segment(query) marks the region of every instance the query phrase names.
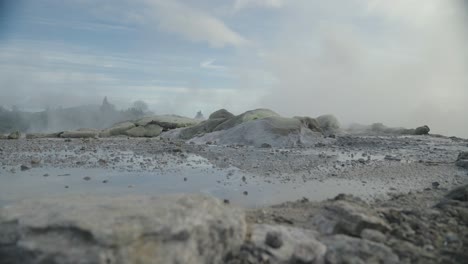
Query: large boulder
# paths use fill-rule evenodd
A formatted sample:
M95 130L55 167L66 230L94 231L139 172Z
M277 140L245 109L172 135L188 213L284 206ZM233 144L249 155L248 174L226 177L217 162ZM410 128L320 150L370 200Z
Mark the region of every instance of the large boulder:
M310 130L304 127L303 126L300 120L294 118L272 117L268 117L262 119L254 120L237 125L230 129L221 131L216 131L197 138L193 138L190 142L201 144L208 142L215 142L222 145L226 145L239 144L260 147L267 145L274 147L292 147L300 145L311 146L323 140L322 134Z
M234 115L225 109L220 109L220 110L213 112L209 117L209 119L228 119L234 117Z
M251 235L249 240L242 248L241 253L228 263L268 263L272 264L295 263L322 263L326 252L326 246L315 239L315 231L283 226L261 225L253 225L251 228Z
M0 212L0 263L16 264L49 263L53 264L72 263L141 263L222 263L225 256L232 252L237 252L244 240L246 232L245 214L238 209L232 208L213 198L196 195L186 196L149 197L144 196L116 197L72 196L56 199L27 200L4 208Z
M320 127L323 131L329 132L333 132L340 129L340 124L338 120L335 116L331 115L322 115L316 118L316 119Z
M419 127L415 129L414 134L417 135L425 135L429 134L430 130L430 128L426 125Z
M320 129L320 124L318 123L316 119L308 117L293 117L295 118L299 120L300 120L304 127L305 127L313 131L319 132L321 133L323 132L321 128Z
M201 121L190 118L184 117L176 115L161 115L157 116L145 117L135 122L136 126L146 126L150 124L154 124L158 125L164 129L165 131L168 130L184 127L192 126L197 124Z
M399 257L388 247L383 244L372 242L368 240L360 239L342 235L334 235L336 236L326 237L322 241L327 247L327 252L325 256L325 263L330 264L337 264L354 263L358 264L371 263L394 264L400 263Z
M8 136L1 134L0 135L0 140L8 139Z
M20 139L21 135L22 134L18 131L13 131L15 132L10 133L7 138L7 139L14 140Z
M313 223L322 234L344 234L354 236L360 236L363 230L367 229L385 232L391 230L391 226L373 212L355 202L344 201L338 200L324 206L318 214L313 217Z
M135 125L133 122L125 121L126 122L121 122L114 125L112 127L105 130L101 132L100 136L102 137L115 136L121 135L125 135L125 132L135 127Z
M154 124L150 124L145 126L140 126L134 127L124 132L127 135L133 137L156 137L160 135L163 130L163 128L158 125Z
M458 157L456 163L457 166L468 169L468 152L461 152Z
M179 138L182 139L186 140L191 139L197 136L201 136L207 133L209 133L213 131L217 126L226 121L227 120L222 118L218 118L216 119L209 119L198 124L194 126L186 128L180 131Z
M217 131L229 129L241 124L251 121L256 120L258 120L270 117L278 117L280 116L276 113L268 109L258 109L254 110L248 111L240 115L231 118L217 126L213 131Z

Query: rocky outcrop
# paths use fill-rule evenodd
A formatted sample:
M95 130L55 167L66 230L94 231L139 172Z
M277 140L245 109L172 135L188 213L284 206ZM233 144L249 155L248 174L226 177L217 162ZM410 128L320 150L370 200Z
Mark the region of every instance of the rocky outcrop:
M254 110L248 111L240 115L230 118L216 127L213 131L217 131L226 130L234 127L241 124L245 123L249 121L258 120L270 117L278 117L280 116L276 113L268 109L258 109Z
M430 131L430 129L427 125L423 125L425 126L418 127L415 129L414 134L417 135L428 135Z
M457 159L456 164L458 166L463 168L468 169L468 152L464 152L460 153Z
M160 135L163 130L163 128L158 125L154 124L150 124L145 126L140 126L134 127L124 132L127 135L133 137L156 137Z
M383 244L357 238L355 238L343 235L335 235L324 239L323 242L328 248L325 258L325 263L344 263L371 263L394 264L400 263L399 257L392 251L392 249Z
M323 137L320 133L314 132L303 126L300 120L293 118L286 118L274 116L242 123L226 130L213 132L200 137L191 139L189 142L193 142L197 144L203 144L207 142L215 142L218 144L225 145L240 144L261 147L267 144L273 147L292 147L302 145L306 146L315 144L322 141Z
M375 230L383 232L388 232L391 228L385 221L363 206L360 206L358 203L339 200L324 206L323 210L313 218L313 222L321 233L326 234L344 234L358 237L366 229Z
M49 199L26 201L7 207L0 211L0 259L2 263L20 264L39 263L104 263L220 263L229 253L238 251L245 238L246 228L243 212L225 205L216 199L202 196L134 197L123 197L115 198L80 196L55 200Z
M335 116L331 115L322 115L318 117L317 116L316 120L322 130L328 133L332 133L340 129L340 124L338 120Z
M7 139L14 140L20 139L21 137L21 133L19 131L15 131L11 133L7 136Z
M220 110L213 112L209 117L209 119L229 119L234 117L234 115L225 109L220 109Z
M125 135L127 131L131 129L136 127L134 123L132 122L127 121L125 122L118 123L112 126L112 127L105 130L100 133L100 137L108 137L112 136Z
M415 129L410 129L398 127L388 127L381 123L375 123L369 126L365 125L355 124L351 125L348 131L354 134L366 134L377 135L381 134L386 135L425 135L429 134L430 130L429 126L422 126Z
M164 131L179 128L192 126L197 124L201 121L189 118L176 115L158 115L160 116L156 116L146 117L136 121L135 124L137 126L146 126L150 124L153 124L158 125L164 129Z
M311 230L283 226L263 225L252 225L250 237L242 248L239 254L236 256L238 263L268 263L272 264L295 263L322 263L327 250L325 245L316 239L317 233ZM227 263L237 263L232 260Z
M186 140L191 139L198 136L203 136L204 134L213 132L215 128L221 124L222 123L226 121L226 119L219 118L215 118L213 119L209 119L198 124L194 126L186 128L180 131L179 138L182 139Z
M323 131L320 126L320 125L317 120L309 117L293 117L301 121L302 125L307 128L313 131L314 131L322 133Z

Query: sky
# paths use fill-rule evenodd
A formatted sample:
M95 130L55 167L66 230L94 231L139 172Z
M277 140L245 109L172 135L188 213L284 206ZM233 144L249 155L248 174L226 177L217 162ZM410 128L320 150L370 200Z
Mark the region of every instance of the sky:
M216 0L0 0L0 105L30 110L100 103L105 95L119 107L126 108L135 100L145 100L154 112L160 114L171 113L193 116L200 109L206 116L221 107L237 113L256 108L269 108L285 116L333 114L344 124L381 122L389 126L413 127L428 124L434 133L468 137L468 26L466 0Z

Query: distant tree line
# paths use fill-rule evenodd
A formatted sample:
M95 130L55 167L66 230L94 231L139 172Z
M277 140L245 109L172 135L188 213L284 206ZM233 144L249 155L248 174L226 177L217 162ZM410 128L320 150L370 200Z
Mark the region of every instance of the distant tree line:
M81 128L92 128L101 129L109 127L115 123L127 120L137 119L150 114L147 104L142 101L137 101L133 103L132 107L124 110L117 110L115 106L108 102L107 98L104 98L102 105L90 105L67 108L47 109L40 112L31 112L21 111L15 106L10 110L0 106L0 133L8 133L13 131L30 132L53 132L78 129Z

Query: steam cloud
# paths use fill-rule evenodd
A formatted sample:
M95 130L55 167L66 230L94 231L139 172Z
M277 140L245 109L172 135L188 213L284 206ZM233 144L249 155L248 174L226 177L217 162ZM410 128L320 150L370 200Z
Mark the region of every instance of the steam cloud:
M427 124L433 128L433 132L468 137L468 123L464 121L468 112L468 58L466 22L467 7L464 1L423 0L375 1L349 0L345 1L296 1L288 7L288 14L284 17L273 47L266 51L265 66L278 79L272 91L262 99L262 104L277 110L286 115L333 113L346 122L359 122L364 123L383 122L388 125L412 127Z

